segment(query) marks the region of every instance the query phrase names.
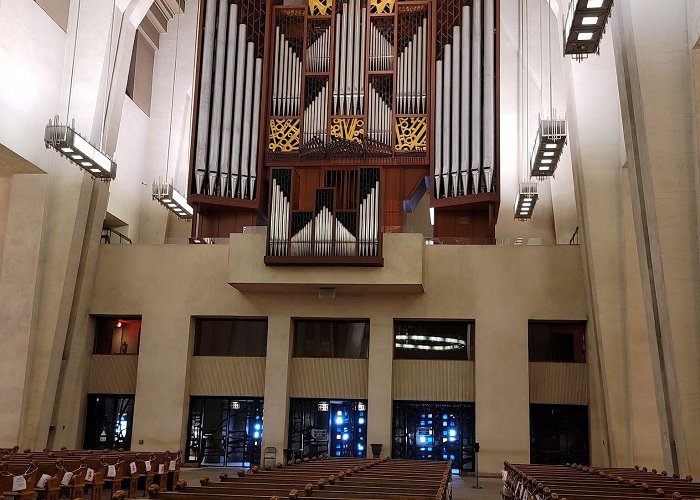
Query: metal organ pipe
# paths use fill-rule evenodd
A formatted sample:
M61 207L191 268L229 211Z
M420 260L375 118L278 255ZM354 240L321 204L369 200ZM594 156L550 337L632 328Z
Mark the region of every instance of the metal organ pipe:
M472 156L471 167L471 173L473 180L472 193L479 193L479 187L480 171L482 167L481 148L481 120L482 116L481 97L481 90L482 86L481 77L481 46L482 42L481 21L481 0L473 0L472 9L472 64L471 68L472 80L471 90L472 94L472 103L471 152Z
M434 141L435 155L435 170L434 175L435 197L440 198L446 187L446 177L444 173L442 129L443 121L442 117L443 103L443 87L444 83L443 74L443 62L439 59L436 63L436 101L435 108L436 112L435 121L435 137Z
M216 16L217 0L208 0L206 4L204 26L202 61L197 129L197 140L195 152L195 164L197 192L203 193L203 180L207 175L207 157L209 137L209 131L213 66L216 26Z
M451 99L452 81L452 68L451 45L445 45L443 53L443 73L443 106L442 114L443 122L442 137L443 145L442 152L444 168L443 172L446 176L445 193L449 188L449 180L450 168L452 164L451 159L451 140L452 136L451 109L452 97Z
M248 41L245 71L246 78L245 85L243 118L242 139L241 169L240 190L241 198L248 199L248 184L250 164L251 129L253 97L253 80L255 63L254 58L254 44Z
M492 187L495 141L495 83L494 79L495 53L495 38L494 33L495 27L494 20L495 16L493 0L482 0L484 12L484 71L483 78L484 92L483 155L484 163L483 167L486 186L486 191L490 192Z
M242 70L245 66L246 48L246 27L243 23L238 29L237 60L236 67L238 68L235 89L235 95L232 142L231 165L231 197L237 197L238 188L240 181L240 161L242 128L244 88L244 80L246 76Z
M255 88L253 98L252 125L251 130L251 149L250 172L250 190L249 188L250 199L254 199L256 192L257 164L259 141L260 111L262 87L262 58L256 58L255 63Z
M452 64L452 85L451 120L452 124L451 129L451 153L450 160L452 184L451 189L452 196L457 196L458 190L459 151L460 149L459 141L460 127L459 119L460 113L460 95L461 91L460 78L460 51L461 47L460 36L460 26L454 26L453 31Z
M236 73L236 64L237 22L237 16L238 6L234 3L230 9L229 14L228 35L226 49L226 64L224 101L221 140L221 152L220 156L221 166L220 192L222 196L228 196L228 189L231 164L230 160L231 150L232 128L234 97L234 85Z
M468 185L470 150L469 132L470 128L470 42L469 30L470 10L469 6L462 7L462 26L461 47L460 51L461 55L461 83L460 87L462 94L460 113L460 130L461 134L460 145L460 166L459 170L462 184L463 193L467 195Z
M343 4L341 9L336 18L336 64L334 72L334 86L333 93L334 113L339 115L348 114L363 114L364 78L364 60L366 22L365 18L366 8L360 8L360 0L350 0Z
M209 195L215 194L216 185L216 181L219 174L220 146L222 119L222 113L224 86L225 66L226 56L228 8L228 0L219 0L218 26L217 30L215 56L213 97L211 107L211 114L208 163L209 169Z

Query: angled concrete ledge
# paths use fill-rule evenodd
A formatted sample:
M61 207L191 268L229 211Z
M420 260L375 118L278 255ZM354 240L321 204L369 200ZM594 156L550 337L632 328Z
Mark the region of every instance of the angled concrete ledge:
M317 267L296 267L290 266L280 267L266 266L264 260L266 239L265 234L232 234L230 239L228 283L242 292L318 293L319 288L334 288L337 294L400 293L423 293L424 240L422 234L409 234L387 233L383 236L383 251L384 265L380 267L347 267L339 266Z

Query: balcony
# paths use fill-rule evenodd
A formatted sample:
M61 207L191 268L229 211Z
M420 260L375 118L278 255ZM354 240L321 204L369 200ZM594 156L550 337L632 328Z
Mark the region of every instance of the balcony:
M424 239L423 234L384 233L383 238L383 255L384 265L380 267L350 267L339 265L333 265L309 267L285 266L267 266L263 257L266 253L267 239L265 234L255 233L232 234L230 241L228 282L235 288L243 292L282 292L319 293L320 289L332 289L332 293L423 293Z

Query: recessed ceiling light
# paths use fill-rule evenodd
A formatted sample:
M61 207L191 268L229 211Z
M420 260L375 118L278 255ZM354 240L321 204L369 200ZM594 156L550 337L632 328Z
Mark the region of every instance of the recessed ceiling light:
M73 151L73 149L69 147L64 147L60 148L62 152L68 153L72 153Z
M540 172L541 171L547 171L551 168L549 166L541 165L539 167Z
M578 33L578 41L589 41L593 39L593 37L594 33L590 32L582 32Z
M557 148L557 144L553 143L549 143L544 147L547 149L555 149Z
M78 154L73 154L75 155L71 155L71 158L76 160L80 160L84 157Z
M551 164L553 160L551 159L542 159L541 162L543 164Z
M588 0L587 4L587 8L591 9L594 8L601 8L604 0Z
M87 166L88 167L92 165L92 163L85 161L83 162L81 162L82 167L83 166Z
M543 155L545 157L552 157L554 156L554 152L544 152Z
M582 25L595 25L598 23L599 17L597 16L587 16L582 19Z

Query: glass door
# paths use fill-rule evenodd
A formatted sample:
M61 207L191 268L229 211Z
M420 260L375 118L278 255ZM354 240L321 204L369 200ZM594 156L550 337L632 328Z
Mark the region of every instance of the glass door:
M88 394L88 399L84 439L84 449L100 449L130 450L133 417L134 395L94 394Z

